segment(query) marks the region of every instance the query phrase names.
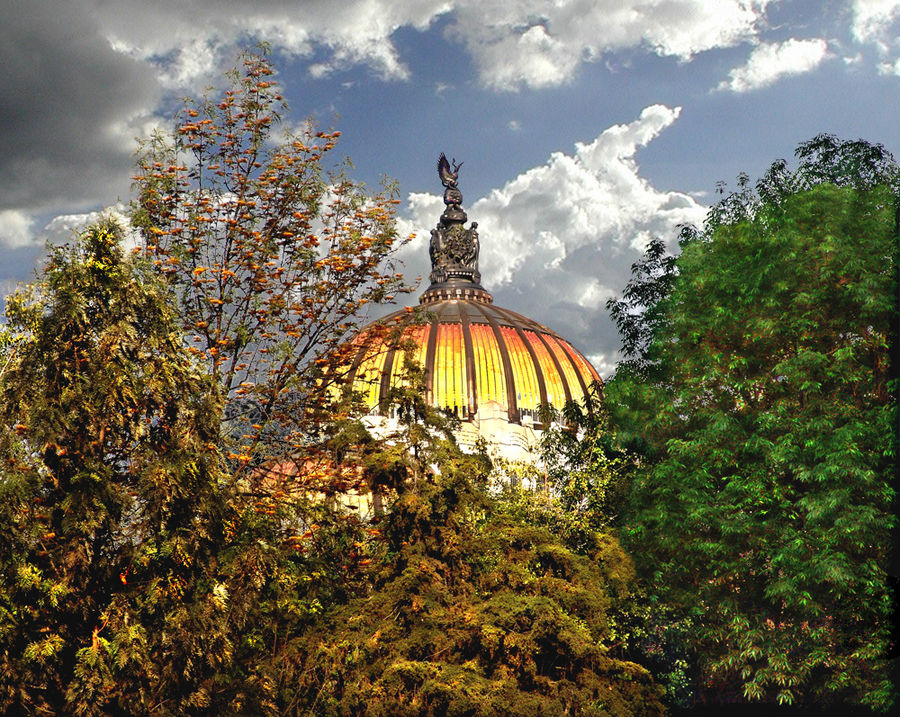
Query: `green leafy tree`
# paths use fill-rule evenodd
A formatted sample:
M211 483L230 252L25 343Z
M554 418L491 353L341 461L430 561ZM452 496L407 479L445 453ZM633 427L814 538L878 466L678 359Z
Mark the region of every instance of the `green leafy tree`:
M542 407L549 412L542 416L543 422L550 427L541 436L540 449L541 463L533 469L543 471L542 479L548 483L547 505L555 505L568 526L563 531L567 544L576 549L583 540L590 544L590 535L597 531L607 531L617 526L627 489L627 478L630 468L630 458L613 443L605 401L605 390L601 381L594 381L584 402L571 401L555 416L551 406Z
M634 263L631 268L632 277L626 286L621 298L608 300L606 306L622 337L622 351L625 357L617 366L617 373L628 372L640 377L647 377L658 360L652 353L654 335L661 330L666 318L663 302L669 295L677 275L675 257L667 253L665 243L658 237L649 242L641 261ZM682 231L683 239L693 236L693 230L686 226Z
M642 465L636 434L630 435L628 448L624 450L625 434L621 427L616 433L611 428L605 387L597 381L584 405L569 403L558 418L562 420L544 433L541 440L542 478L550 484L550 490L537 494L530 490L508 489L503 497L521 521L547 528L569 548L583 555L595 555L602 545L618 550L623 513L633 475ZM682 617L670 606L660 602L646 580L630 579L617 585L607 612L612 652L620 658L635 661L651 670L665 691L665 700L672 705L685 706L690 702L693 672L684 643L694 629L693 620ZM659 362L643 363L627 360L618 366L616 387L621 388L623 375L643 377L634 386L643 388L650 375L658 373ZM634 281L645 285L654 281L671 286L674 276L674 257L665 259L670 268L658 274L655 269L639 270ZM665 254L661 243L654 242L647 252L648 263L658 266ZM641 322L660 321L634 312L629 319ZM669 294L658 287L648 290L659 298ZM639 289L623 301L632 301L643 289ZM641 360L640 352L633 347L631 356ZM639 331L647 331L646 323Z
M343 488L343 475L315 481L303 458L293 459L301 474L288 481L264 481L247 456L266 438L262 455L291 455L298 447L279 426L295 426L329 399L328 370L336 379L355 312L403 287L401 276L384 267L396 242L390 197L371 195L337 175L326 177L319 164L334 135L291 137L284 148L270 144L279 98L266 79L272 73L266 58L252 55L220 103L187 108L175 140L153 139L142 156L134 221L148 240L139 255L125 256L119 228L107 222L89 229L73 246L56 250L40 283L10 298L0 349L1 519L8 528L0 538L0 703L9 712L139 713L278 713L276 656L288 637L302 632L325 607L356 595L362 566L348 557L364 525L319 498Z
M626 521L627 543L658 599L682 613L681 628L703 674L696 697L707 701L760 700L819 705L854 700L886 711L892 700L887 664L891 602L886 573L892 516L896 405L891 393L889 341L897 323L897 165L879 145L843 142L826 135L799 146L800 168L792 174L777 162L753 192L747 182L713 209L704 232L682 245L675 279L655 309L664 318L655 324L645 355L661 362L649 381L626 372L609 387L615 421L626 439L640 435L642 452Z
M155 270L140 258L123 254L120 227L105 223L89 228L75 245L55 250L41 282L8 298L0 377L0 518L5 528L0 534L0 709L6 713L144 714L277 713L278 705L269 658L287 634L302 631L325 605L344 600L353 588L353 567L343 559L360 526L304 496L252 495L228 473L219 447L223 400L218 384L185 348L181 320ZM317 524L315 550L299 550L304 525Z
M0 381L0 439L3 443L0 488L0 658L0 704L32 714L67 709L78 713L103 712L109 704L153 704L152 675L165 667L152 665L154 637L140 617L135 597L163 604L187 590L210 556L222 516L217 441L221 405L216 391L184 350L178 317L168 302L166 289L138 264L123 257L118 226L108 222L90 228L75 246L54 250L42 282L7 299L9 342ZM172 636L172 650L177 652L178 637Z

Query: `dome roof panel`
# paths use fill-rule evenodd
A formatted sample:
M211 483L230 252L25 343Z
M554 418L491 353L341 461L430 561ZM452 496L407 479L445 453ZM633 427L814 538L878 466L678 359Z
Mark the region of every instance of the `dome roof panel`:
M522 332L533 350L538 364L544 371L544 381L548 402L555 406L563 406L571 397L568 390L568 385L561 375L557 362L551 355L546 343L533 331L526 330Z

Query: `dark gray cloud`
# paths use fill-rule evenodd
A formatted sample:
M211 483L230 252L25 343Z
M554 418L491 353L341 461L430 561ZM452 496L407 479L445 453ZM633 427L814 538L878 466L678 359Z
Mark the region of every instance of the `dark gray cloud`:
M0 100L0 209L13 209L25 212L62 211L98 201L111 201L128 190L128 170L138 127L150 117L159 97L155 73L150 67L113 51L92 22L73 3L36 1L16 3L4 10L0 31Z

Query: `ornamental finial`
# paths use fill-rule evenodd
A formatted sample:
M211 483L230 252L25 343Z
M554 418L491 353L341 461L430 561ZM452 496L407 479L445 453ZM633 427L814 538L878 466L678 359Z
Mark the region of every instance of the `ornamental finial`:
M457 187L457 182L459 170L463 162L457 164L454 157L451 169L451 163L447 160L446 155L442 152L439 157L438 164L438 172L443 186L447 188Z
M479 239L477 229L477 223L473 222L469 230L464 227L468 217L461 206L463 198L457 185L459 172L462 162L448 161L446 155L442 152L439 157L437 165L438 173L442 184L445 188L443 199L446 206L435 229L431 231L430 253L432 265L431 280L432 286L450 284L468 284L480 288L480 274L478 270Z
M447 160L445 153L441 152L437 166L439 177L445 189L443 199L446 206L444 216L448 221L465 222L467 218L461 207L463 199L462 193L458 188L458 175L462 162L457 164L454 157L452 164Z

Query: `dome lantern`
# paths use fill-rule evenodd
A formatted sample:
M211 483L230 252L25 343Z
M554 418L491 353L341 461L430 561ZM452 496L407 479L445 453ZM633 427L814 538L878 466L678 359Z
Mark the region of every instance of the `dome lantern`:
M480 284L481 277L478 267L478 259L480 247L476 221L468 228L464 228L468 216L461 206L463 198L458 186L458 172L463 163L449 162L442 152L438 161L438 173L445 188L443 199L445 208L436 227L432 229L429 250L431 261L430 286L419 300L422 305L442 300L463 298L493 303L492 297Z

